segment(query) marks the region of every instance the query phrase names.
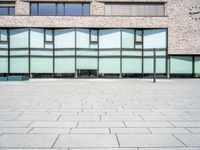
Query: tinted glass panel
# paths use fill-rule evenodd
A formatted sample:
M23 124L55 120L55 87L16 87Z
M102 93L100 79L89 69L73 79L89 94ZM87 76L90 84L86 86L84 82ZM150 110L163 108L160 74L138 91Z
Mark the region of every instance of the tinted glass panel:
M57 4L57 15L64 15L64 4Z
M31 4L31 15L37 15L38 9L37 8L37 4Z
M90 15L90 5L88 4L83 4L83 15L86 16Z
M8 15L8 8L0 8L0 15Z
M71 16L76 15L74 16L78 15L82 15L82 4L66 4L65 7L65 15L73 15Z
M10 15L14 15L15 13L15 8L11 7L10 9L9 7L9 13Z
M45 3L47 4L41 3L39 5L39 14L42 15L55 15L56 13L55 4L49 3L50 4Z

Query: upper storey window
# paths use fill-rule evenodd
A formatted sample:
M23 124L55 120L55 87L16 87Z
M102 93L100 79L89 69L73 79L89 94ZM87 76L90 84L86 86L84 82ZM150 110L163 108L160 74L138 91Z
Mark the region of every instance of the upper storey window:
M165 3L106 3L105 6L105 15L116 16L145 16L165 16Z
M86 16L90 15L90 4L88 3L31 3L31 15L58 15L75 16Z
M15 15L15 3L2 3L1 1L0 6L0 15Z

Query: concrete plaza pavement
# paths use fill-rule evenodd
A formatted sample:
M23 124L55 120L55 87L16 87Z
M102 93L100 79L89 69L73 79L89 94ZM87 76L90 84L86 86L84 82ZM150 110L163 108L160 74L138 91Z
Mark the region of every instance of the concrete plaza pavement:
M200 150L200 79L164 79L154 83L149 79L31 79L33 80L22 82L0 82L0 149L5 150Z

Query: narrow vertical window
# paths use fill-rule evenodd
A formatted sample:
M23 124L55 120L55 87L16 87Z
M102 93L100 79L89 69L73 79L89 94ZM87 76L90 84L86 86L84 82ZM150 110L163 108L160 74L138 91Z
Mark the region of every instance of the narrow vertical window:
M83 16L89 16L90 14L90 5L88 4L83 4Z
M31 15L38 15L38 7L37 3L32 3L31 6Z
M98 41L97 36L97 30L90 30L90 42L97 42Z
M53 40L53 36L52 38L53 33L52 30L45 30L45 42L52 42Z
M62 3L58 3L57 6L57 15L64 15L64 4Z
M7 35L7 30L0 30L0 41L2 42L6 42L8 40Z

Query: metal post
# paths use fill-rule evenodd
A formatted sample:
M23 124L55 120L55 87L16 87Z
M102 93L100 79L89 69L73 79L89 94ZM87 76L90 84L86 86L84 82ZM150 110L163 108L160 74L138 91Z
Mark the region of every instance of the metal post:
M154 71L153 78L153 82L156 83L156 51L155 47L153 51L154 55Z

